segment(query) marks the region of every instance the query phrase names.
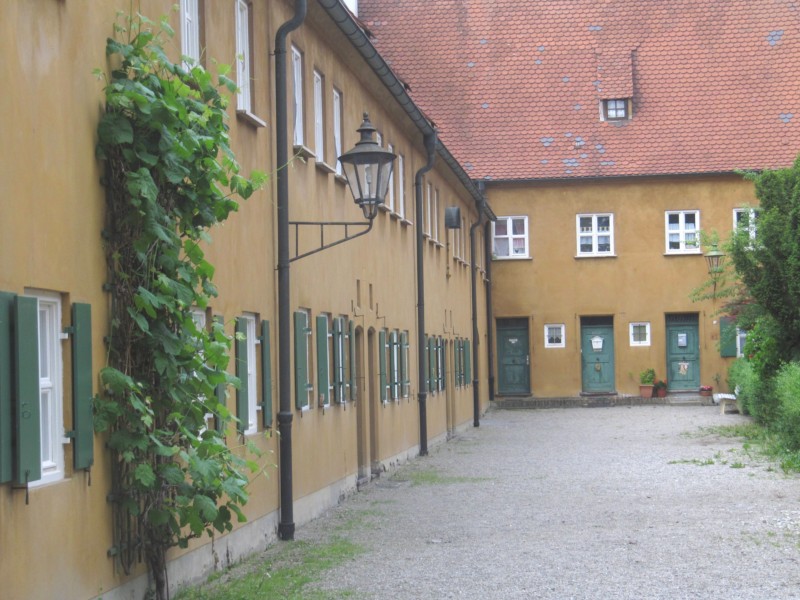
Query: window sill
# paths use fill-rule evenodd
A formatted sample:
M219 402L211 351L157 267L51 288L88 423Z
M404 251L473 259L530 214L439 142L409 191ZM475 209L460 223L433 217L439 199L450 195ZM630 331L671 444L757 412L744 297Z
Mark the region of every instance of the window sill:
M582 259L603 258L616 258L619 256L611 253L605 253L603 254L580 254L573 257L576 259Z
M378 210L384 213L386 213L390 212L390 208L384 204L382 203L378 205Z
M267 126L266 122L254 114L247 110L237 109L236 113L238 119L256 128L262 128Z
M400 216L397 213L390 209L390 217L395 220L400 220Z
M702 255L702 249L697 249L695 250L683 250L669 251L664 253L664 256L689 256Z
M444 248L444 244L438 241L433 241L434 245L437 249L438 250Z
M315 158L315 153L309 148L303 144L298 145L294 145L293 148L294 156L306 159Z
M413 225L413 222L405 218L401 218L401 222L400 220L401 225L408 227Z
M494 261L506 261L527 260L531 260L533 257L525 255L527 256L505 256L503 257L495 256L491 259Z
M335 174L334 178L337 183L347 186L347 180L345 176L340 174Z
M316 168L328 174L336 172L335 168L323 161L317 160L315 164Z

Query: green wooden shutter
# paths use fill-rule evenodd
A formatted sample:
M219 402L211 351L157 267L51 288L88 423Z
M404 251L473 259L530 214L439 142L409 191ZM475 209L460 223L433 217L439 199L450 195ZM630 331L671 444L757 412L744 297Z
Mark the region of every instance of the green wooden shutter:
M8 292L0 292L0 484L12 480L12 437L13 433L12 422L12 398L13 394L12 383L12 317L14 310L16 295Z
M295 311L294 316L295 369L295 378L296 408L301 409L308 407L308 394L309 388L307 352L307 314L302 311Z
M217 384L215 389L215 393L218 404L222 407L226 407L227 383L222 382ZM216 431L222 432L224 428L224 420L221 414L215 413L214 418ZM224 317L220 315L215 315L213 318L214 323L218 325L220 331L224 334Z
M468 339L464 341L464 366L465 384L470 385L472 380L471 373L471 345Z
M435 392L436 388L435 384L437 380L436 369L435 337L428 337L428 359L429 365L428 388L428 392Z
M18 296L15 301L14 322L14 362L16 370L15 387L15 416L16 436L14 468L14 482L21 485L41 479L41 451L38 342L38 302L36 298Z
M271 346L270 325L268 320L262 320L261 325L261 334L260 338L261 348L261 393L262 423L264 427L271 427L273 422L272 389L271 354Z
M447 378L448 373L447 368L447 339L442 339L442 376L442 390L445 390L447 387Z
M736 343L737 331L735 320L730 317L721 317L719 321L720 329L720 353L721 357L736 357L737 355Z
M319 400L321 405L328 405L330 401L329 347L328 334L328 317L324 315L319 315L316 317L317 351L317 379L319 394Z
M235 347L236 375L240 382L236 397L237 397L236 405L237 417L239 421L237 427L238 430L241 434L249 428L249 404L248 400L250 391L248 383L248 356L247 349L248 345L247 334L247 321L243 318L237 318L235 327L236 337L234 343Z
M91 305L82 303L74 303L72 307L72 368L74 449L73 454L73 462L75 470L87 469L93 465L94 434L93 429L93 416L92 407L93 397Z
M437 341L437 369L438 373L437 386L439 391L443 391L444 389L445 368L444 367L444 342L442 338L438 336Z
M429 392L430 374L429 345L428 341L428 337L426 334L424 337L424 377L425 381L421 383L421 387L424 386L424 391Z
M357 397L356 366L355 327L354 323L351 319L349 322L349 342L348 346L349 354L349 394L348 396L351 401L356 401Z
M379 354L379 374L380 396L380 400L385 403L388 399L387 394L387 375L386 371L387 367L386 355L387 347L386 331L382 329L379 333L379 342L378 346Z
M334 402L341 403L345 400L344 391L345 384L344 363L344 341L343 320L340 316L333 319L333 361L334 371L333 376L334 398Z
M400 380L402 388L401 391L401 396L404 398L408 397L409 393L409 381L408 348L408 333L404 331L400 333Z
M462 378L462 370L463 366L462 357L462 342L460 338L455 339L455 377L456 387L460 387L463 383Z

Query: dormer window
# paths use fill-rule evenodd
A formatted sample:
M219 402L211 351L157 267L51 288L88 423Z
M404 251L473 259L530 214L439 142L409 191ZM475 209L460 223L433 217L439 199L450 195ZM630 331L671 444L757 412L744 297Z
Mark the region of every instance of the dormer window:
M612 121L626 120L630 118L629 110L628 99L607 99L602 101L602 110L603 120Z

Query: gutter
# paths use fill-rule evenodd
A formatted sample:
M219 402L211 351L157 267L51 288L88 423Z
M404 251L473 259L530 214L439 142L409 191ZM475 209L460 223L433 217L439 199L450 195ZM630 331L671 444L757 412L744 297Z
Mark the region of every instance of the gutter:
M436 129L429 133L424 135L424 143L427 155L427 163L417 171L415 178L415 212L417 291L417 326L418 380L419 428L420 456L428 455L427 438L427 380L425 376L425 347L424 272L423 249L424 245L423 231L421 225L423 221L423 179L425 174L432 169L435 161L437 140Z
M295 0L295 13L292 18L281 25L276 34L275 41L276 112L275 133L276 137L277 191L278 284L279 400L278 423L279 427L280 517L277 534L281 540L293 540L295 529L293 517L292 407L291 396L291 336L289 210L289 170L279 167L288 163L287 72L286 65L286 36L303 23L307 10L307 0Z

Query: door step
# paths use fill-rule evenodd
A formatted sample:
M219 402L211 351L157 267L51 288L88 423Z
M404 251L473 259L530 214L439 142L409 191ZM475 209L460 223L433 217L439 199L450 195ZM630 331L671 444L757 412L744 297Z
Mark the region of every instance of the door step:
M493 404L498 408L503 409L528 409L604 407L625 406L642 406L657 405L698 406L711 404L710 398L700 396L696 394L672 394L665 397L644 398L637 396L613 395L597 395L570 397L556 397L542 398L530 396L523 397L497 396Z

